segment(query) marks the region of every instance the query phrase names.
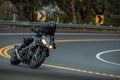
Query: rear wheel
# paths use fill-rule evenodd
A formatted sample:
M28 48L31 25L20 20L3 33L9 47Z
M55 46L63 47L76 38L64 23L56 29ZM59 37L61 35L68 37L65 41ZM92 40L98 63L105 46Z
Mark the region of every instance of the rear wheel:
M11 55L10 62L12 65L17 65L21 62L17 57L14 51Z
M45 50L41 50L39 45L38 47L37 47L33 50L33 54L31 59L30 62L30 67L33 68L38 68L44 61L46 57L46 51ZM37 57L36 55L37 53Z

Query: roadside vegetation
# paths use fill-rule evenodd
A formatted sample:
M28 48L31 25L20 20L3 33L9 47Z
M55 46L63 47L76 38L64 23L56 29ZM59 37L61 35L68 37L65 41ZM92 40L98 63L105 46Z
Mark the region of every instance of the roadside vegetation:
M46 21L58 21L60 23L69 23L86 24L96 24L95 21L95 16L98 15L103 15L105 16L104 20L104 24L102 25L113 26L120 26L120 0L86 0L0 0L0 19L3 20L13 20L13 16L17 17L16 18L16 20L25 21L37 21L36 16L37 18L36 14L38 10L45 10L47 14L47 18Z

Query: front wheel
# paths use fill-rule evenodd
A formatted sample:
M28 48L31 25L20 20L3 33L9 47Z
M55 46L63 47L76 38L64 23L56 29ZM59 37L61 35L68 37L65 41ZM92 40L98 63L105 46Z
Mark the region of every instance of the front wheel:
M33 68L38 68L44 61L46 57L46 51L45 50L41 50L39 45L38 47L37 47L33 50L33 54L31 59L30 62L30 67ZM36 55L37 53L37 57Z

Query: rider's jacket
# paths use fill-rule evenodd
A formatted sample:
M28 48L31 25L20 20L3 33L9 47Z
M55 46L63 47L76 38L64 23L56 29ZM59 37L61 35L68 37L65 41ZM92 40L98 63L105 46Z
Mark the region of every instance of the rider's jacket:
M46 26L43 26L38 28L34 30L36 33L40 33L48 35L54 36L55 30L56 32L56 24L55 23L51 23Z

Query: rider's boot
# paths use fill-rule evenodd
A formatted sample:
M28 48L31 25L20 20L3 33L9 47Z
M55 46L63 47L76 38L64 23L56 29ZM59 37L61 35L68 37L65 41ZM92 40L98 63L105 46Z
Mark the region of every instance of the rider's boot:
M56 49L55 40L54 41L54 36L51 36L52 41L53 49Z
M53 49L56 49L56 46L54 41L53 44Z

